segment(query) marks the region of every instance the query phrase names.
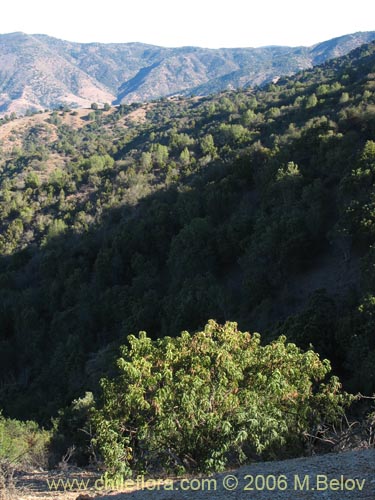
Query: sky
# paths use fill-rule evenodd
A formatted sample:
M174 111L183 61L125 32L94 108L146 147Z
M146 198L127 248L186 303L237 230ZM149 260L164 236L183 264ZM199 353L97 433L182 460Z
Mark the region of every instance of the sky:
M70 41L85 42L141 42L170 47L187 46L197 46L210 48L229 47L254 47L270 45L308 46L338 36L359 31L375 31L375 0L313 0L308 2L303 0L163 0L12 0L3 2L0 19L0 34L20 31L30 34L41 33Z

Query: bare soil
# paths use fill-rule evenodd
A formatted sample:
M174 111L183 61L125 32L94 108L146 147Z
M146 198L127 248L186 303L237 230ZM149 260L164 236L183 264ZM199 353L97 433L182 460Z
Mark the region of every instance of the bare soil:
M88 500L92 499L101 500L198 500L209 499L294 500L375 500L375 448L315 456L281 461L256 463L209 477L190 477L182 479L144 480L140 477L119 485L104 484L100 474L79 470L71 470L66 473L59 472L51 473L43 472L23 473L16 476L14 488L7 492L0 490L0 500ZM58 491L54 490L53 485L58 485Z

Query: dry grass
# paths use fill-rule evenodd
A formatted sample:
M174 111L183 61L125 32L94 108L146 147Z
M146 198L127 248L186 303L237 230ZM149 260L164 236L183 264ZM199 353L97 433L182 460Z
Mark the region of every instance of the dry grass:
M0 463L0 500L14 500L18 499L21 491L17 488L17 484L15 476L15 470L13 466L7 462L2 460Z

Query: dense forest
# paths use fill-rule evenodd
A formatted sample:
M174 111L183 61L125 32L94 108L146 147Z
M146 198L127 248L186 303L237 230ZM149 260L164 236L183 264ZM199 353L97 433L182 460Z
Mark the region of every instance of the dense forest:
M91 109L75 111L66 108L19 118L7 116L1 120L0 207L0 407L5 415L21 419L30 418L48 426L52 416L88 391L98 392L100 378L114 373L113 362L129 334L145 329L153 340L203 328L211 317L220 323L236 321L243 330L260 331L266 343L282 335L302 349L312 347L324 358L329 358L347 390L371 394L375 389L374 339L375 287L375 43L365 45L343 57L261 88L225 92L207 97L168 97L150 103L100 107L93 102Z

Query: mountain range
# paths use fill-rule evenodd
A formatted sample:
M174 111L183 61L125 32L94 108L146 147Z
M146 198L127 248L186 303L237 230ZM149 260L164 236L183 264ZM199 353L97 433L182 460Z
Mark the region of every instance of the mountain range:
M290 75L345 54L364 43L375 40L375 31L355 33L336 38L308 47L294 47L272 46L256 48L232 48L210 49L195 47L168 48L138 43L107 44L99 43L76 43L58 39L45 35L31 35L19 32L0 35L0 113L24 113L29 110L39 110L61 106L78 107L89 106L92 102L117 104L147 101L176 94L189 95L205 95L223 90L262 85L281 75Z

